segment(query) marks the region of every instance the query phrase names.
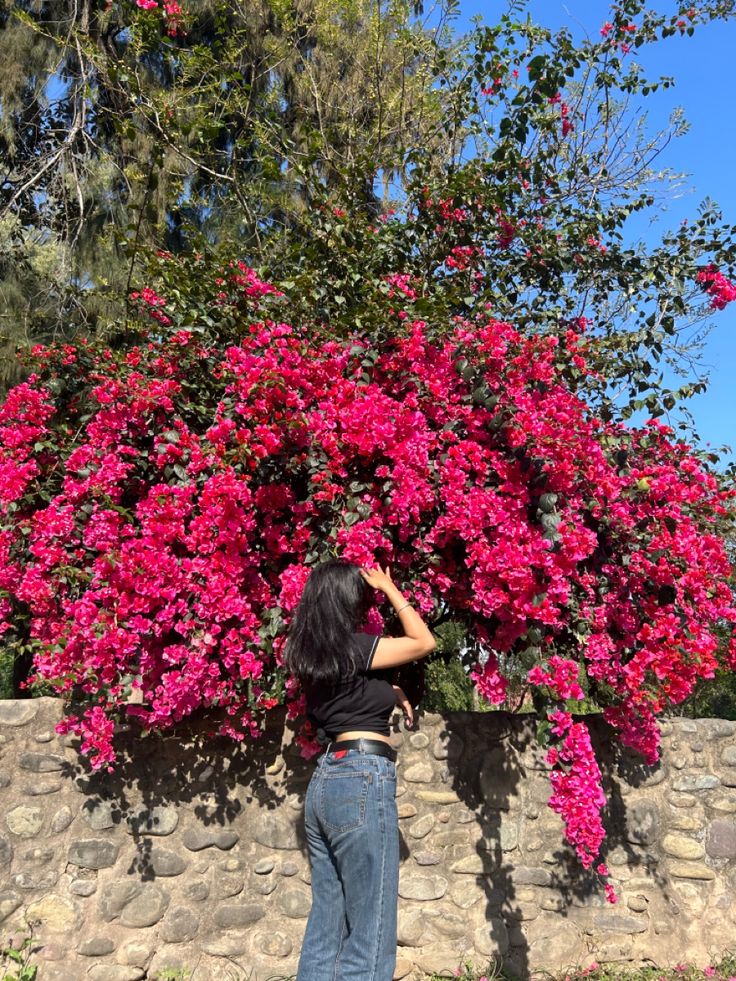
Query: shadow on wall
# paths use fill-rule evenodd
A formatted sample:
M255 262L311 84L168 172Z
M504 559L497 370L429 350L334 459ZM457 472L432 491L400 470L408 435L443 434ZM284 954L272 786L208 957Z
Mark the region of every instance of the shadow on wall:
M286 823L269 820L284 807L300 811L312 769L300 756L297 745L283 744L285 713L277 711L268 719L265 732L256 740L238 743L227 737L213 735L218 723L194 719L179 723L173 733L142 735L137 723L122 727L117 736L120 762L112 773L92 771L87 761L79 757L86 773L75 778L76 787L87 796L84 806L89 815L88 823L98 831L126 823L136 845L136 858L124 872L146 881L168 874L153 864L150 853L157 837L170 833L163 825L165 807L186 808L194 819L180 837L187 851L198 852L213 848L218 852L228 852L240 839L232 827L255 806L264 818L248 828L249 838L267 847L299 849L306 853L301 820ZM259 875L249 883L251 890L262 893L265 882ZM220 893L227 897L227 887L221 883Z
M477 952L494 959L522 979L542 965L577 966L594 953L602 959L626 960L631 952L624 937L647 928L645 922L607 902L598 875L583 869L573 849L564 842L561 818L547 806L551 791L545 748L536 741L537 717L490 713L449 713L445 715L447 762L444 776L477 823L474 854L461 856L450 866L455 875L473 876L472 886L466 890L468 907L481 889L485 900L485 926L474 929L472 940ZM637 874L646 878L646 888L655 888L663 915L678 911L671 906L667 882L658 869L656 846L660 835L657 807L648 799L624 800L624 795L657 784L665 777L661 767L649 768L612 742L610 729L601 717L586 717L601 770L608 804L603 816L607 834L598 862L625 867L634 884Z
M521 977L529 977L528 949L521 927L525 913L523 903L516 890L520 883L517 855L522 814L520 783L524 775L520 759L532 737L531 729L515 719L503 719L496 713L450 713L445 716L446 767L442 777L447 779L465 807L465 813L476 825L473 836L475 844L471 854L460 854L450 867L453 876L473 877L464 892L469 911L481 895L484 903L484 925L475 928L472 939L476 954L503 963Z

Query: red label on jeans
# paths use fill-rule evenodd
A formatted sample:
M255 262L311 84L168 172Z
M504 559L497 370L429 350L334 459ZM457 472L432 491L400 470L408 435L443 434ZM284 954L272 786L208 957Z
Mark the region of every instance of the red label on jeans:
M347 755L348 750L341 750L335 752L331 754L335 758L341 758Z

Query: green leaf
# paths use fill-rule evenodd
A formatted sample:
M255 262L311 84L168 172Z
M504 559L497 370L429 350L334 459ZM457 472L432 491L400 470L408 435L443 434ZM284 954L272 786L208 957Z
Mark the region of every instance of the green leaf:
M541 719L537 724L536 733L536 739L538 744L544 747L549 745L550 738L551 724L549 720L545 719Z

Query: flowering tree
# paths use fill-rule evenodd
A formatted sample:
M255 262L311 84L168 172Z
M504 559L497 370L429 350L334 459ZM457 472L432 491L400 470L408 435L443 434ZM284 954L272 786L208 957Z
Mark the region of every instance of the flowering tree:
M125 245L125 280L133 284L141 257L148 257L144 285L114 294L129 314L105 326L104 341L38 346L29 358L29 376L0 407L0 620L5 642L32 657L30 684L74 700L59 730L77 732L94 768L114 767L114 722L134 716L149 731L217 706L227 717L219 731L236 739L256 737L268 710L283 702L298 720L303 702L281 667L285 632L310 568L329 552L360 562L387 561L433 626L450 619L464 627L478 693L497 706L528 692L541 713L553 791L551 800L583 865L608 875L599 860L605 799L586 724L571 713L586 696L600 706L621 743L657 760L657 714L686 698L698 680L736 664L729 566L720 532L731 495L661 417L702 382L663 392L656 381L657 361L682 348L677 332L735 299L736 235L710 208L648 250L623 243L627 216L652 205L660 188L652 165L661 144L633 126L631 100L670 80L647 81L633 59L639 47L733 14L733 0L710 0L660 16L637 0L619 2L595 38L578 43L509 14L448 52L418 31L401 39L420 48L408 62L420 67L411 101L423 138L404 141L403 114L387 131L383 115L358 134L341 112L316 134L299 114L300 143L292 145L268 89L259 90L255 111L223 0L216 73L208 46L186 40L204 29L187 2L124 0L54 37L29 6L22 23L81 59L85 83L67 89L80 103L108 87L117 123L105 129L112 140L140 130L177 160L176 210L201 189L201 228L212 212L242 230L249 262L232 260L235 249L146 252L141 243L157 241L144 209L166 169L153 153L140 212ZM45 203L75 145L66 138L39 167L35 156L8 195L7 210ZM382 207L373 189L379 165L402 185L396 207ZM235 191L255 163L264 197L243 201ZM104 40L114 22L124 50L90 46L86 31ZM342 153L330 133L368 141ZM306 756L317 748L305 723L297 736ZM625 425L640 408L652 415L643 428ZM193 120L191 106L228 107ZM329 36L332 4L323 5L319 22ZM370 629L383 629L381 605L371 613Z
M47 686L82 703L57 728L79 734L93 767L113 769L115 720L136 717L146 730L167 728L191 714L217 705L229 715L219 732L240 740L257 734L268 709L285 700L290 718L300 717L302 698L281 667L285 631L311 567L330 552L364 564L385 560L431 624L449 617L465 625L478 691L493 704L503 705L510 681L526 685L546 714L554 808L586 869L595 864L604 833L600 814L605 801L586 723L572 720L576 700L594 696L623 745L633 746L651 763L657 759L657 713L686 697L698 679L735 662L736 643L719 646L715 629L736 623L723 544L713 530L730 497L669 428L654 420L639 430L597 416L570 382L569 371L588 377L594 344L582 319L560 324L558 330L529 337L483 308L470 317L456 316L439 331L405 312L403 333L376 343L358 332L343 340L315 336L279 317L287 298L243 263L233 263L216 276L207 326L180 327L181 307L152 289L137 291L140 319L118 350L86 343L36 348L31 377L11 391L0 412L0 577L2 629L7 639L24 637L34 650L33 684ZM396 272L388 281L387 303L414 299L406 274ZM218 336L217 326L238 314L241 337ZM298 736L306 756L317 749L307 723ZM162 256L172 284L181 276L180 262ZM372 610L369 629L382 630L383 609Z

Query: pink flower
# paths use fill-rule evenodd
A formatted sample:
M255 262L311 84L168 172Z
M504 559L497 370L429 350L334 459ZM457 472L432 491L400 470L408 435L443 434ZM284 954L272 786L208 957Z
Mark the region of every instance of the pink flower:
M559 736L563 735L569 728L572 723L572 716L567 712L557 710L548 713L548 718L552 723L551 731L554 735Z
M548 805L561 816L565 825L565 836L574 847L582 865L588 869L598 854L604 833L600 815L606 801L601 785L601 775L591 747L588 730L584 723L573 723L567 730L554 762L556 767L549 776L554 790ZM615 894L612 889L605 892L610 902ZM560 764L566 764L567 769L562 769Z
M501 705L505 701L508 684L507 680L500 674L497 658L491 652L483 667L477 666L470 674L471 678L475 683L479 692L490 704Z
M574 130L574 123L569 118L569 106L563 101L560 106L560 114L562 126L562 133L563 137L567 136L570 132Z
M152 288L146 287L141 291L133 291L130 295L130 300L138 302L143 306L148 308L147 313L154 319L166 326L171 324L171 319L161 311L161 307L165 306L167 301L162 297L160 297ZM144 2L151 2L151 0L144 0Z
M164 0L164 12L167 23L167 35L174 37L181 32L182 27L183 13L181 8L177 0Z
M554 655L549 660L549 669L545 670L540 666L531 669L527 676L528 682L537 686L546 685L562 699L572 698L581 699L585 696L577 680L579 672L579 666L577 662Z
M393 297L398 291L411 301L417 298L417 291L410 286L411 276L407 274L392 274L385 277L386 282L390 284L391 288L389 290L388 296Z
M706 284L706 290L711 296L711 306L716 309L724 309L726 305L736 299L736 286L721 273L716 270L714 266L710 265L696 275L697 281Z

